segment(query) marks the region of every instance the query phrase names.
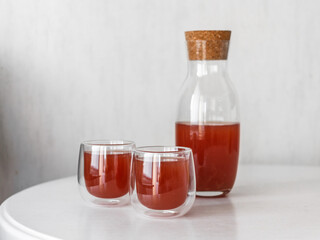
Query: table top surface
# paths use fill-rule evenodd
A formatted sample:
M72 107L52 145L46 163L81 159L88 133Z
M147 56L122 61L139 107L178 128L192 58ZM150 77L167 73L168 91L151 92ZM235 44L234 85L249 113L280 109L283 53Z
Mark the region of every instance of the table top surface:
M259 165L240 165L236 185L228 197L220 198L197 198L193 207L187 215L174 219L151 219L138 216L130 205L116 208L99 208L88 206L81 198L78 192L76 177L65 178L41 184L22 191L9 198L1 205L0 220L0 239L7 239L107 239L149 239L250 239L320 239L320 166L281 166Z

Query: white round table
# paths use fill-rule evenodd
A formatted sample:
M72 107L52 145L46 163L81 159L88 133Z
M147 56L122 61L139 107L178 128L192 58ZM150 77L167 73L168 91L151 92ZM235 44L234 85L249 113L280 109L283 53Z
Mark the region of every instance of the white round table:
M0 226L0 240L13 239L75 239L79 240L98 239L135 239L142 240L159 239L163 240L174 239L178 240L197 239L313 239L320 239L320 166L280 166L258 165L240 165L235 187L228 197L211 199L203 198L197 198L194 206L188 214L180 218L172 219L149 219L136 215L131 206L104 209L87 206L85 202L79 196L76 177L65 178L41 184L22 191L9 198L1 205Z

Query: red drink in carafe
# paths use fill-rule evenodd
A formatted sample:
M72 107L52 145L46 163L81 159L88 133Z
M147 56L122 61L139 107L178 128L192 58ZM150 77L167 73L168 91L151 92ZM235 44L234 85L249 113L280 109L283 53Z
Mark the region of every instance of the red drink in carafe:
M209 191L219 192L226 194L231 190L235 181L237 170L239 150L240 127L240 123L214 122L207 122L203 124L194 124L186 122L176 122L176 145L192 148L195 163L196 183L196 187L197 193L203 191L211 192Z

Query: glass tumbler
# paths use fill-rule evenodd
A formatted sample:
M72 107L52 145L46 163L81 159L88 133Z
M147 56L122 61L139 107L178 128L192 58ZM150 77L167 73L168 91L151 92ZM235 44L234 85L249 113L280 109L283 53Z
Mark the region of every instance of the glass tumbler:
M188 212L191 208L195 199L195 190L196 183L192 150L190 148L178 147L150 146L152 147L140 147L135 150L132 163L130 191L131 203L138 213L151 217L167 217L169 218L181 216Z
M130 169L134 148L135 150L135 143L131 141L115 140L103 140L101 141L89 141L83 142L80 146L78 169L78 180L80 193L84 200L95 205L106 206L117 206L124 205L130 202L129 191L130 173Z

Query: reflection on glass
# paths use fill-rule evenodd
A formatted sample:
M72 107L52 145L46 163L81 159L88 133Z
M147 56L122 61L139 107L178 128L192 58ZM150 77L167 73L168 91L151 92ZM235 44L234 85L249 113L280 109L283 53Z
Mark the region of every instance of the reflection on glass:
M81 144L80 149L78 168L78 180L80 192L81 195L87 202L102 206L114 206L127 204L130 200L129 195L130 171L131 164L133 153L135 146L134 142L120 140L120 141L107 140L105 141L88 141Z
M134 155L132 166L132 171L131 188L130 192L132 205L139 211L149 216L166 217L171 217L183 215L190 209L194 201L195 195L195 182L193 158L191 149L175 147L174 148L162 147L144 147L142 148L138 148Z
M91 194L96 197L105 198L117 198L122 196L128 193L129 189L129 177L130 173L131 153L118 151L118 152L113 151L113 152L107 154L103 153L84 152L84 162L85 166L84 171L84 176L87 190Z

